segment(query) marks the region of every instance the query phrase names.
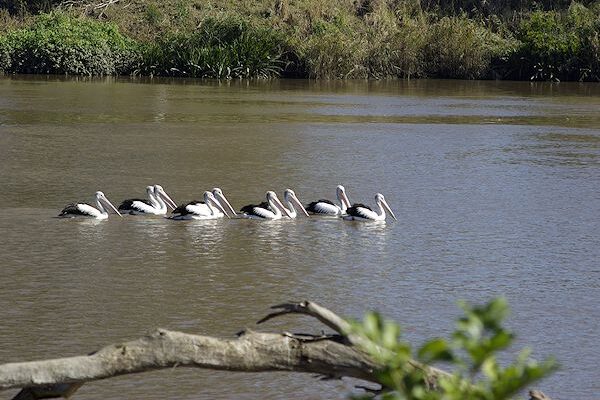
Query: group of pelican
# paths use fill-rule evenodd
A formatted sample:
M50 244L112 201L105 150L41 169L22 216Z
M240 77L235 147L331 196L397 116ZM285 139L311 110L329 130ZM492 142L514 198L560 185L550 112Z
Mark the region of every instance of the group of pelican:
M336 195L339 205L329 200L322 199L303 206L293 190L289 189L284 190L283 202L278 198L276 193L272 191L266 192L266 201L259 204L252 204L242 207L238 214L227 199L220 188L215 188L211 191L204 192L202 201L194 201L178 206L160 185L152 185L146 187L148 199L141 199L137 198L124 200L117 208L107 199L103 192L99 191L95 194L96 208L86 203L73 203L66 206L58 216L63 218L84 217L99 219L107 219L110 208L121 217L125 214L136 215L166 215L169 207L172 211L167 218L175 220L197 220L223 218L240 218L270 220L275 220L287 217L291 219L296 218L299 212L308 217L310 214L327 216L340 217L345 220L366 221L385 221L387 211L395 221L397 219L381 193L375 194L375 201L379 209L378 213L362 203L351 204L342 185L338 185L336 189Z

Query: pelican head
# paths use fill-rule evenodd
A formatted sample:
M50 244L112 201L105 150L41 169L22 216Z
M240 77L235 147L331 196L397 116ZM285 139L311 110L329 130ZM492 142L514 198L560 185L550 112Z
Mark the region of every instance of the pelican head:
M393 219L397 221L397 219L395 215L387 203L383 194L379 193L375 194L375 199L376 203L389 212Z
M166 193L162 186L157 184L153 186L153 189L156 196L158 196L162 197L167 205L173 210L177 207L176 203L172 200L170 196Z
M224 195L221 189L217 187L218 188L213 188L212 193L217 200L219 202L227 207L234 217L237 216L236 212L235 210L227 199Z
M289 212L283 205L279 199L274 191L268 191L266 194L267 201L275 207L279 209L283 214L290 218L292 218L291 214Z
M308 218L309 214L308 213L297 197L295 193L292 189L286 189L284 192L284 199L289 203L296 207L298 207Z
M205 203L208 205L209 203L213 205L220 210L223 214L229 218L230 218L229 214L227 212L223 207L221 204L210 191L205 191L203 195Z
M346 193L344 186L340 185L339 184L336 188L336 195L342 206L342 210L345 214L346 209L351 207L351 205Z
M122 215L117 209L106 197L103 192L99 191L98 190L95 194L96 200L99 206L107 206L114 210L118 215L122 217Z

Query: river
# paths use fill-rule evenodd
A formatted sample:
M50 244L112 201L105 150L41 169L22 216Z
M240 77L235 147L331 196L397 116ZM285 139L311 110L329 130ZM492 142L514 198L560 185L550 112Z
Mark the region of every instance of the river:
M461 298L477 304L499 295L507 298L513 312L507 322L518 338L502 361L510 360L526 345L534 349L533 358L556 357L562 368L537 386L554 398L593 399L600 393L598 337L600 313L600 84L454 81L344 82L281 80L269 82L105 79L0 77L0 363L84 354L110 343L140 337L156 327L229 337L267 314L271 305L291 300L312 299L342 315L359 318L366 310L375 309L403 324L405 338L416 345L429 338L450 335ZM344 184L351 201L373 204L376 191L384 194L399 220L385 223L355 223L315 217L270 222L234 220L176 222L159 217L111 217L105 221L54 219L67 202L92 201L94 192L101 189L115 205L127 198L144 196L145 185L160 183L178 203L200 197L203 191L219 185L235 207L263 200L266 190L293 188L303 203L335 196L335 185ZM244 374L178 368L86 384L75 397L79 399L132 398L343 399L352 391L352 382L319 381L308 375L284 373ZM305 318L289 317L269 323L260 329L321 332L322 326Z

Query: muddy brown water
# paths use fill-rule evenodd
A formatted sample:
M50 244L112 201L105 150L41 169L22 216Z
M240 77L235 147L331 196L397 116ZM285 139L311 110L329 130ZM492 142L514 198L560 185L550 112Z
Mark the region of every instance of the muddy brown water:
M600 393L597 340L600 329L600 84L550 84L444 81L384 82L327 82L293 81L253 82L5 77L0 81L0 363L83 354L113 342L137 338L156 327L229 337L264 316L271 305L290 300L313 299L345 316L360 317L365 310L376 309L403 324L405 338L416 344L436 336L448 336L459 313L457 299L481 302L495 296L506 296L513 310L508 324L519 337L502 361L513 359L520 348L531 346L537 359L554 354L562 368L538 386L555 398L593 399ZM203 191L219 185L236 207L262 200L266 190L294 189L302 202L334 197L336 184L345 184L350 200L372 204L375 192L383 193L400 221L383 224L361 224L313 217L271 222L232 220L175 222L159 217L115 217L102 221L54 219L65 203L91 200L95 190L102 190L115 205L127 198L144 196L145 185L160 183L178 203L200 197ZM351 392L353 382L319 381L308 375L283 373L243 374L178 368L86 384L76 398L343 399ZM261 329L318 332L323 327L305 318L290 317L269 323ZM15 391L2 392L5 399Z

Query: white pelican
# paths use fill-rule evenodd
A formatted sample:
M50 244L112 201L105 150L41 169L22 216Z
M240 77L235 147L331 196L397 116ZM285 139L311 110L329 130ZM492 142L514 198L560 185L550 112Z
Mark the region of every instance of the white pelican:
M321 215L340 216L345 215L347 210L350 206L350 202L345 192L344 186L338 185L336 189L336 194L337 198L340 203L340 207L332 202L333 201L322 199L311 203L307 205L306 210L311 213Z
M119 205L118 209L119 211L133 215L147 214L158 215L164 215L167 211L167 205L172 209L176 209L176 205L169 195L164 190L161 185L156 185L152 186L147 186L146 189L149 200L141 199L131 199L125 200Z
M308 213L297 197L295 193L292 189L286 189L284 192L284 200L287 204L287 209L291 219L296 218L297 214L296 207L298 207L308 218L309 214Z
M195 200L179 206L172 211L172 219L193 219L193 214L200 217L207 216L214 216L214 218L224 217L229 215L222 212L221 209L227 207L234 217L237 217L237 214L225 196L220 188L214 188L212 192L214 199L222 208L215 207L211 202L207 203L205 200L201 201ZM176 218L180 215L186 215L188 218Z
M203 220L221 218L226 215L229 219L229 216L221 204L210 191L205 191L203 195L204 201L202 202L193 202L177 207L173 212L169 219L180 220ZM196 203L206 207L199 207L192 203Z
M394 220L398 220L387 203L383 195L378 192L375 196L376 203L379 207L379 213L377 213L367 206L363 204L358 203L347 209L347 214L343 217L345 220L366 221L385 221L386 215L386 209L394 219Z
M267 202L264 202L259 205L247 205L241 208L242 218L255 219L268 219L273 220L282 218L282 213L291 218L289 211L285 208L278 198L275 192L269 190L266 194Z
M68 205L62 210L58 216L64 218L83 217L99 219L108 219L108 212L105 207L106 205L113 209L118 215L122 217L120 213L106 197L101 191L97 191L95 194L97 208L95 208L89 204L85 203L72 203Z

